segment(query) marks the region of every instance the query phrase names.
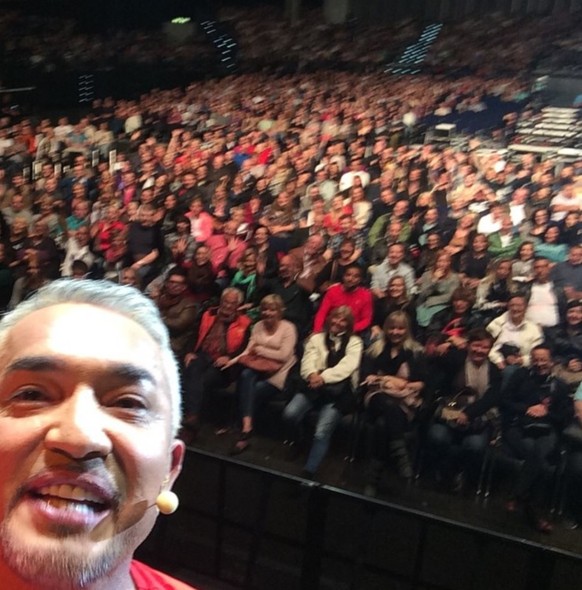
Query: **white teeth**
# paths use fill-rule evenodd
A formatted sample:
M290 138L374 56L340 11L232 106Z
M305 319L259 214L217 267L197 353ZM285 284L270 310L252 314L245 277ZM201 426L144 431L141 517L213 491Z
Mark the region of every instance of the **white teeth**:
M78 486L66 485L54 485L43 487L37 490L37 494L44 496L50 496L54 498L66 500L73 500L78 502L87 501L97 503L103 503L102 499L94 494Z

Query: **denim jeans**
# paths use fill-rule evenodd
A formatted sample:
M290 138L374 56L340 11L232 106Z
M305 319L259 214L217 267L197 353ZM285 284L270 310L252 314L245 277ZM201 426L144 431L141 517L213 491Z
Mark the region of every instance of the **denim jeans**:
M327 403L319 406L319 414L315 431L314 438L304 469L312 474L316 472L328 451L332 435L340 421L342 416L341 412L335 408L332 403ZM302 426L304 418L308 412L316 406L302 393L297 393L285 408L283 412L283 418L286 422L291 424L295 432L297 440L301 438Z
M237 392L239 397L240 412L242 417L254 417L255 410L257 403L269 397L274 395L279 391L278 388L266 381L261 373L245 367L240 376L238 382L238 388Z

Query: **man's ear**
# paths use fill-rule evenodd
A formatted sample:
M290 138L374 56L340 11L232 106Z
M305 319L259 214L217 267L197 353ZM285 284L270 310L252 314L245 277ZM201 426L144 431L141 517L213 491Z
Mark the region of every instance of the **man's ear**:
M171 489L182 469L185 452L185 445L183 441L179 439L174 439L171 448L171 460L170 471L167 478L168 484L167 490Z

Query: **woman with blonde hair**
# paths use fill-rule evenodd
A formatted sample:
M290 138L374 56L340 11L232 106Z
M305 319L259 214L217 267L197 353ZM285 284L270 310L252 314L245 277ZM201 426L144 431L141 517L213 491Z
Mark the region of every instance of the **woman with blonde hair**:
M237 392L242 419L242 427L240 436L230 454L240 454L249 447L253 431L255 407L259 399L271 396L284 389L288 373L296 362L295 349L297 341L297 331L292 323L283 319L285 309L283 299L277 294L265 296L260 302L259 309L261 318L254 327L248 343L244 351L229 362L227 367L238 363L244 367L238 382Z
M404 436L422 403L421 395L427 382L426 365L422 347L412 336L408 315L402 311L395 311L388 316L384 325L384 334L382 339L377 341L366 351L367 357L364 370L366 374L364 382L368 389L364 397L364 402L367 409L369 418L374 427L373 448L372 457L365 494L375 496L379 480L387 460L395 461L400 476L406 479L412 478L413 472Z

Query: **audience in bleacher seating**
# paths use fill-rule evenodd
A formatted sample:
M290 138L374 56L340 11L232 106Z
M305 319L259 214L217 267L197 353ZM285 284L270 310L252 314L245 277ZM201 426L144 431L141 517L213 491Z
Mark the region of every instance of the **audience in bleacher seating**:
M464 473L472 483L496 424L495 407L501 411L501 442L525 462L517 478L515 499L524 502L532 524L546 533L549 529L541 512L542 478L569 413L566 398L582 381L582 251L580 225L582 162L502 151L511 142L519 108L534 118L537 107L528 106L529 70L541 46L552 46L575 25L551 19L528 23L510 19L497 33L501 42L489 42L497 17L486 16L491 28L470 24L446 26L427 62L440 71L398 76L379 71L377 66L417 32L414 24L376 29L376 36L352 35L348 26L327 26L301 19L302 39L283 21L271 28L253 12L228 12L240 37L241 65L300 61L288 74L251 73L193 82L184 89L155 89L135 100L98 99L84 116L56 120L27 118L2 107L0 123L0 311L11 308L58 275L116 280L144 290L159 306L181 366L184 409L183 438L192 444L205 417L204 406L218 406L216 392L236 388L241 432L232 453L247 450L263 404L282 400L293 452L308 442L309 414L318 413L314 437L304 469L307 477L316 477L344 413L358 413L352 423L373 436L367 493L376 494L385 465L392 460L403 479L412 478L411 437L451 489L461 485ZM52 24L32 43L10 39L1 59L31 61L41 68L100 62L117 50L120 63L180 62L205 49L196 39L176 47L176 57L154 34L115 36L107 47L79 34L64 57L51 48L73 30L68 23L60 30ZM488 150L482 135L415 145L402 135L402 117L412 111L420 122L434 124L436 111L476 118L493 98L513 112L483 132L503 140ZM466 405L453 421L446 422L434 414L433 393L446 400L464 391ZM524 431L523 416L551 417L548 431L539 436ZM580 449L572 443L570 488L581 489ZM357 63L363 72L311 69L328 59ZM570 492L571 513L580 520L582 512ZM0 30L15 19L2 14Z

